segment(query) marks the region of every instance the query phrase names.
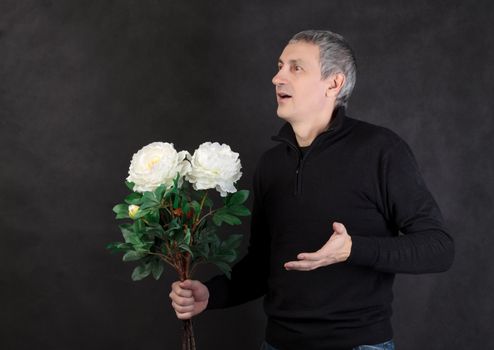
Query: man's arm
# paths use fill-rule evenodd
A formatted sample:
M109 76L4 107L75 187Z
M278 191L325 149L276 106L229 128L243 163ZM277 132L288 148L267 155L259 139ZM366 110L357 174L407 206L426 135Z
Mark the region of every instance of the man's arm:
M410 273L414 274L425 273L443 272L449 269L454 259L454 240L446 230L441 211L421 176L418 165L410 148L406 142L401 140L385 153L380 166L379 193L379 204L384 216L405 235L394 237L356 236L350 232L352 243L350 255L346 262L352 264L372 267L380 271L394 273Z
M269 261L270 243L264 211L262 205L262 195L260 179L260 165L261 161L259 161L256 168L253 179L253 186L254 194L253 207L251 215L251 231L249 245L247 254L238 262L232 268L230 281L224 274L217 275L204 283L208 288L210 295L208 304L206 309L214 309L230 307L238 305L259 298L267 292L267 280L269 269L268 265Z

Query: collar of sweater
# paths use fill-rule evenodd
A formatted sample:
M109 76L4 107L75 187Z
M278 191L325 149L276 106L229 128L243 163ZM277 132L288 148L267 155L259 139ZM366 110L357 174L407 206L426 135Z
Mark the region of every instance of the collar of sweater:
M309 147L314 148L320 143L326 139L337 133L343 126L346 115L345 106L340 106L334 109L333 115L330 122L330 127L326 130L317 135ZM293 128L289 122L285 122L285 123L279 130L278 134L271 136L271 139L275 141L285 142L286 143L293 148L298 151L299 148Z

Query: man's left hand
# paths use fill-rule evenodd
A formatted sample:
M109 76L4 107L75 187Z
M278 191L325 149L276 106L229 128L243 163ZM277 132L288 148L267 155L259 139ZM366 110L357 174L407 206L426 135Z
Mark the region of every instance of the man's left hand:
M350 254L352 243L351 238L343 224L337 222L333 222L333 227L334 231L330 238L324 246L315 252L310 253L304 252L297 255L298 261L291 261L284 264L284 267L288 270L296 270L307 271L332 264L345 261Z

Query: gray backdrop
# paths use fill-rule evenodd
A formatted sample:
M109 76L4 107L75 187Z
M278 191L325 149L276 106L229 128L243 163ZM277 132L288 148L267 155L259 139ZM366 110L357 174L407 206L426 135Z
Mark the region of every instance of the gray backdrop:
M237 187L251 189L252 172L261 153L275 143L269 139L283 123L277 116L272 78L276 71L277 59L289 38L302 29L329 29L344 35L356 52L358 64L357 86L348 108L349 116L392 128L411 145L429 187L438 202L456 241L456 260L451 270L442 274L396 275L393 322L397 349L493 349L494 341L487 331L494 315L493 301L494 267L492 261L493 235L493 71L493 4L488 1L242 1L36 1L0 0L0 301L0 349L180 349L183 322L177 319L167 296L177 276L168 266L161 280L130 281L133 264L121 262L121 255L113 255L104 249L106 243L122 239L111 209L127 192L124 182L132 154L151 141L173 142L177 149L193 151L203 141L225 142L241 155L243 175ZM264 335L265 318L260 299L231 309L210 311L193 318L198 349L257 349ZM195 277L204 280L220 272L213 266L202 266ZM227 232L245 233L242 256L246 250L249 234L249 221Z

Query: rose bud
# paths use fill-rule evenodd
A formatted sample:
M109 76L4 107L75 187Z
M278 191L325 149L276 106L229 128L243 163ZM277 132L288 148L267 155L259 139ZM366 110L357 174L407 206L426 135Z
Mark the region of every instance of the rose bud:
M139 206L135 205L129 205L128 209L128 213L130 218L134 219L134 218L137 213L139 209Z

